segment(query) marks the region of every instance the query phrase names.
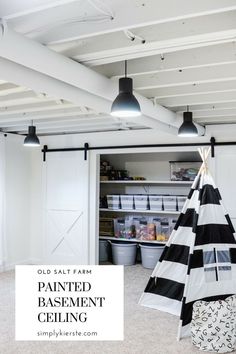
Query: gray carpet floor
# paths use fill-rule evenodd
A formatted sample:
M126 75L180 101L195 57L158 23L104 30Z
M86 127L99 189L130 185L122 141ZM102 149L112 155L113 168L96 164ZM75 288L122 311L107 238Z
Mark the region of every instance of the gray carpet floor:
M134 266L125 267L125 340L120 342L99 342L101 341L91 342L80 341L74 342L70 341L56 342L32 342L23 342L14 340L14 272L0 273L0 353L3 354L144 354L182 354L201 353L192 346L190 339L183 339L179 342L176 341L178 322L178 318L169 314L155 310L142 307L137 304L140 296L149 278L151 271L139 265Z

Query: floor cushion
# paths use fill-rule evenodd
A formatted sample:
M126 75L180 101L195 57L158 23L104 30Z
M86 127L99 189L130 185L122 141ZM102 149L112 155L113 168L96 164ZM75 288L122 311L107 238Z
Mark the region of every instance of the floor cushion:
M196 301L193 306L193 311L191 325L192 344L201 350L205 351L221 353L231 352L235 349L236 339L236 295L234 295L222 300L208 302L204 301Z

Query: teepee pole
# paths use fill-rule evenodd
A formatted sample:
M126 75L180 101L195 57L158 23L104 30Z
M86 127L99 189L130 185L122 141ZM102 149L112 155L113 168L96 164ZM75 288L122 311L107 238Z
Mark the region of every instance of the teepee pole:
M208 170L207 163L207 159L211 150L211 148L206 149L201 147L202 148L198 148L198 151L200 155L202 160L202 164L199 170L198 175L202 173L204 169L206 171Z
M185 284L182 302L181 310L181 314L182 314L184 303L188 297L189 279L190 274L189 271L189 266L191 263L191 257L193 256L193 252L195 243L196 233L195 236L193 244L190 246L189 251L189 257L187 266L188 268L185 280ZM197 176L198 176L207 171L208 170L207 165L207 159L211 150L209 147L209 149L199 148L198 151L200 155L202 160L202 164L200 168ZM181 340L182 321L181 319L179 322L177 337L177 341Z

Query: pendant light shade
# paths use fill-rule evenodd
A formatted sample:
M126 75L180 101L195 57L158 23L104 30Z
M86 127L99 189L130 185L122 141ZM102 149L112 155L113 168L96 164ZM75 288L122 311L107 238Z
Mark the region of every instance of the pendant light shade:
M36 127L32 125L28 127L28 134L24 140L24 146L40 146L40 142L36 134Z
M188 109L186 113L185 111L183 114L183 122L178 131L178 136L183 137L193 137L198 136L198 131L196 127L193 122L192 117L192 112L189 112Z
M112 104L111 111L111 115L117 117L132 117L139 116L141 115L141 111L139 103L133 94L133 82L132 78L128 78L127 75L127 64L125 61L125 77L119 79L119 93L118 95Z

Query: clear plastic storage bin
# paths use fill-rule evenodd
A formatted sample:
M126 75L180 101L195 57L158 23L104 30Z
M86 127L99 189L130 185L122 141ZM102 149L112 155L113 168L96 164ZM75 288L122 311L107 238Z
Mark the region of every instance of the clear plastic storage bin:
M136 210L147 210L149 209L148 200L148 196L146 195L134 195L134 205Z
M133 210L134 208L134 199L133 195L120 195L121 205L121 209L126 210Z
M158 211L162 211L163 209L163 201L162 196L154 195L149 195L149 198L150 210Z
M200 168L202 163L200 162L180 162L170 161L170 177L172 181L194 181L195 178Z
M177 199L178 211L182 211L182 210L187 198L187 196L177 196Z
M177 209L177 201L176 196L165 196L161 197L163 198L163 207L165 211L176 211Z
M107 199L108 209L115 210L120 209L120 196L118 195L107 195Z

